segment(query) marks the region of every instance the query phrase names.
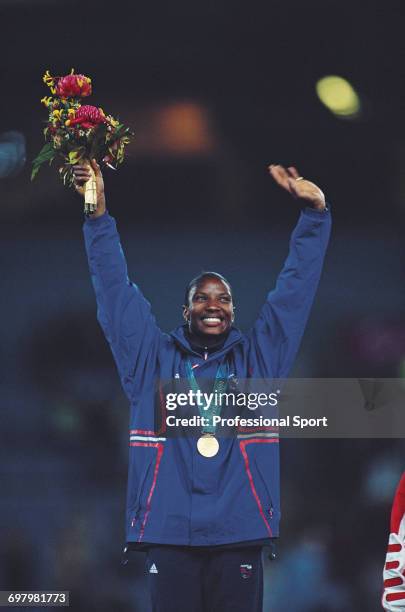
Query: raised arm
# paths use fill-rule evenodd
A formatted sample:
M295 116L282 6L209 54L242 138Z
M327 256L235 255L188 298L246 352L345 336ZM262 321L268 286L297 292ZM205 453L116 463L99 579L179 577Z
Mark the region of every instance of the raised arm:
M282 270L278 277L275 288L269 293L251 333L252 347L256 352L264 377L284 378L288 375L299 347L318 285L330 233L331 223L330 213L325 204L324 196L321 190L311 182L301 178L295 168L284 169L280 166L270 166L269 171L278 184L294 196L307 201L308 205L302 212L290 240L289 252Z
M96 175L98 208L96 212L84 222L84 236L90 271L97 301L97 317L111 348L119 373L123 387L128 397L132 399L137 392L147 369L155 367L157 348L161 333L157 326L149 304L136 285L128 279L127 266L114 219L106 211L102 176L98 165L93 161L92 165ZM88 170L83 166L79 166L74 169L79 192L83 183L88 177Z

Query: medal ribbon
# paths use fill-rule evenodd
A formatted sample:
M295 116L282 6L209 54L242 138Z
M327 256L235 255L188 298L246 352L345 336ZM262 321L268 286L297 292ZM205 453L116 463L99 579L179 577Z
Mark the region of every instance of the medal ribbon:
M229 368L228 364L224 365L221 364L218 368L216 373L215 380L212 391L213 399L208 409L206 403L202 405L197 401L197 404L201 417L209 420L209 424L202 429L202 433L208 433L215 434L216 427L213 423L213 417L219 415L221 411L221 405L220 400L217 404L217 394L219 394L226 391ZM191 363L189 358L186 363L187 378L191 388L195 394L201 390L197 382Z

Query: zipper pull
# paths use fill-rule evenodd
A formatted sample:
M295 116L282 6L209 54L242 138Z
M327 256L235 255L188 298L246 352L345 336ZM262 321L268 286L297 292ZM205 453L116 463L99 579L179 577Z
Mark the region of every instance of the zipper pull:
M208 356L208 347L204 347L205 350L204 355L204 360L207 360Z
M121 565L127 565L128 563L128 547L129 546L125 545L122 552L121 563Z

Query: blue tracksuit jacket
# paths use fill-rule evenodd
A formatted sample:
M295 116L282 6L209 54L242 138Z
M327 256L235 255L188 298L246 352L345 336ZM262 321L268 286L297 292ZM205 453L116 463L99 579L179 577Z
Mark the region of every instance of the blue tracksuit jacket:
M236 378L282 378L287 376L299 346L317 287L330 232L331 221L329 211L320 213L307 207L302 213L291 237L289 253L274 290L270 292L251 331L247 335L232 327L223 348L209 355L206 361L192 350L180 327L168 335L158 328L149 304L137 286L128 279L126 263L114 220L108 213L94 220L87 220L84 225L85 242L98 308L98 318L112 351L125 392L130 402L129 459L126 524L126 538L128 542L186 545L216 545L277 537L279 528L280 510L278 437L275 432L240 433L236 437L221 439L220 452L209 460L198 453L195 438L166 438L165 431L154 431L154 400L156 379L186 378L185 362L189 357L193 363L195 376L214 378L219 364L226 358Z

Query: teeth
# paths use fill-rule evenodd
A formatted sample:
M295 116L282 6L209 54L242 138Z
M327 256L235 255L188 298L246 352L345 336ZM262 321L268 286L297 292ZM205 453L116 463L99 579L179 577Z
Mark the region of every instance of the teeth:
M221 319L216 317L206 317L202 320L206 321L211 322L221 322Z

